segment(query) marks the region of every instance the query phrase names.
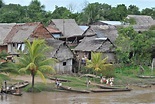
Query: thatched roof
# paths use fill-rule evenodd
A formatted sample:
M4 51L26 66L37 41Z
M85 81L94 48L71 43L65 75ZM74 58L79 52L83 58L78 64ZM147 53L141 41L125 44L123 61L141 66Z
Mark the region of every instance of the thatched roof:
M127 18L131 18L135 19L136 23L136 25L155 25L155 20L152 20L154 19L150 16L144 15L128 15Z
M81 41L83 42L79 43L77 47L76 46L74 50L77 51L89 51L92 52L90 51L99 52L108 52L113 51L112 48L114 46L110 41L108 38L97 38L97 36L94 36L90 37L86 37Z
M66 45L64 41L53 39L46 39L47 45L52 47L53 48L48 55L48 57L52 57L58 59L60 61L67 60L68 59L72 59L73 58L73 54L69 47Z
M134 29L134 30L138 32L140 31L143 32L141 31L145 31L150 30L148 29L152 26L148 25L131 25ZM128 27L130 25L125 25L122 27Z
M38 38L40 36L38 36L39 34L46 35L49 33L47 29L47 31L45 34L45 32L43 33L40 28L39 26L44 26L39 22L35 22L33 23L19 23L14 26L13 27L9 33L4 40L5 43L22 43L26 40L25 39L31 40L29 41L33 41L34 38ZM37 28L39 29L39 32L36 32ZM51 37L53 36L48 36ZM44 29L46 29L45 27Z
M90 27L92 26L88 26L88 28L84 30L83 36L91 36L96 35L95 31Z
M95 32L96 35L97 33L97 37L100 38L106 38L110 39L111 42L114 42L116 39L118 35L117 30L118 29L114 26L110 25L91 25L91 29Z
M61 30L61 32L63 35L62 39L63 37L66 38L71 37L82 36L83 32L84 32L77 24L74 19L52 19L51 24L49 24L55 26L55 28L57 28L60 32Z
M4 40L9 33L15 24L16 26L16 23L0 23L0 45L5 45L4 42Z

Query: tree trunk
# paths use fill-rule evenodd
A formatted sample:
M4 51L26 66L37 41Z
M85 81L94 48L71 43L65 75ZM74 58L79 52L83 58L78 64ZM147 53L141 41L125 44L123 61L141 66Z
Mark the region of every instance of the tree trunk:
M34 76L35 76L33 71L31 72L32 80L32 93L34 89Z

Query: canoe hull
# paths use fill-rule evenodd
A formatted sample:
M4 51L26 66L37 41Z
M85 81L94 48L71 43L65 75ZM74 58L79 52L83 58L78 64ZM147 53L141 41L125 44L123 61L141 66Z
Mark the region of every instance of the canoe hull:
M118 92L131 91L133 89L93 89L90 91L95 92Z
M84 90L72 89L74 88L64 86L60 86L58 87L62 90L64 90L72 92L85 93L90 93L90 91Z

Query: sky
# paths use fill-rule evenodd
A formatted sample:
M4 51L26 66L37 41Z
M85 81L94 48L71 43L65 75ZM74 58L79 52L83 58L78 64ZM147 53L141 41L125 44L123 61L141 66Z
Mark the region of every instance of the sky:
M119 4L125 4L126 6L133 5L137 5L135 6L139 7L140 10L147 8L151 8L155 7L155 0L39 0L43 6L44 4L45 6L45 10L48 11L52 11L54 10L56 5L59 7L63 6L69 8L67 7L71 7L68 5L71 5L73 10L75 11L79 11L83 9L85 7L86 3L95 3L93 2L105 3L111 5L112 7L116 7ZM23 6L25 6L29 5L32 0L4 0L2 1L6 4L11 4L9 3L15 4L19 4Z

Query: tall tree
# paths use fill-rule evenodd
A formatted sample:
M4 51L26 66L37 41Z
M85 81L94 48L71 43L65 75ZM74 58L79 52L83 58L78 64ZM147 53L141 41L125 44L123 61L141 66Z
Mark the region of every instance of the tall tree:
M46 12L45 10L45 6L41 4L42 3L38 0L32 0L30 4L30 6L29 4L27 8L26 9L27 13L26 11L28 18L30 18L32 22L43 22L44 24L48 24L47 23L51 17L50 18L49 12Z
M103 5L97 2L96 3L92 3L87 5L83 10L83 14L86 15L84 16L88 18L86 18L87 20L87 24L92 24L92 23L97 21L101 19L102 19L104 18L100 16L102 15L104 11L102 9L103 6L101 6Z
M43 73L47 71L54 70L51 65L55 62L55 59L51 58L46 58L46 55L45 55L48 50L49 47L45 44L45 40L34 40L32 44L27 40L25 41L26 47L26 54L23 53L18 59L17 65L19 68L19 72L27 72L31 74L32 80L32 92L34 88L34 79L37 74L41 76L40 77L44 80L42 81L46 81L44 76Z
M149 9L151 8L146 8L142 10L141 13L142 15L146 15L150 16L155 19L155 8L153 8Z
M127 15L127 8L124 4L120 4L118 5L116 6L118 7L113 7L109 12L109 20L116 21L122 21Z
M18 4L11 4L3 6L0 10L0 22L9 23L15 22L14 23L16 22L19 23L20 22L21 23L23 17L25 16L24 13L22 6Z
M154 52L153 52L155 48L153 44L154 44L155 36L153 34L155 33L152 31L146 31L141 33L137 33L133 28L134 27L127 27L125 28L120 28L118 31L119 36L117 37L116 42L117 49L116 50L117 59L119 59L119 62L126 64L131 64L138 65L140 64L145 65L149 65L151 62L151 55L155 56L154 55Z
M137 6L133 5L129 5L128 10L128 14L131 15L139 15L140 13L139 8Z
M4 5L3 0L0 0L0 8Z
M65 7L61 7L55 6L55 9L52 14L52 18L57 19L67 19L71 18L72 13Z
M118 31L119 36L117 37L116 42L117 50L116 48L117 55L116 53L117 57L118 60L120 62L118 63L122 63L126 64L131 63L130 56L131 58L130 54L131 56L131 52L133 52L133 48L132 45L134 41L134 38L137 34L138 33L134 31L133 27L128 27L126 28L119 28Z

